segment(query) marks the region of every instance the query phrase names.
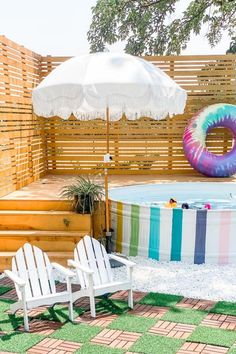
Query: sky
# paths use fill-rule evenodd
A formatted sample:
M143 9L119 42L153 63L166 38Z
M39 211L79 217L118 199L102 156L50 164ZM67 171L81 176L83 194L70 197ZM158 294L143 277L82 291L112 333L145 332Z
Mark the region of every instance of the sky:
M14 41L41 55L66 56L72 56L89 53L89 44L87 40L87 32L91 22L92 16L91 7L96 4L96 0L0 0L0 34L5 36ZM211 48L204 37L195 37L193 36L187 48L182 54L224 54L228 48L230 40L225 34L220 44L213 48ZM109 48L112 51L123 51L123 43L118 43ZM178 9L180 14L184 6L189 0L181 0Z

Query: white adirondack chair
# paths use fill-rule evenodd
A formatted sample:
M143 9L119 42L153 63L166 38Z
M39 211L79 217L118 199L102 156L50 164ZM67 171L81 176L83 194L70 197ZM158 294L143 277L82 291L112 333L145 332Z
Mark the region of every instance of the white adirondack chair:
M24 327L25 331L29 331L29 325L27 311L30 309L40 306L53 305L57 303L69 302L69 317L73 322L73 306L71 286L72 280L74 273L71 271L56 263L50 263L48 256L39 248L26 243L23 247L18 250L12 260L12 271L8 270L5 270L5 275L9 277L14 283L18 297L18 301L10 306L10 310L14 313L19 309L23 309L24 313ZM56 292L54 273L54 269L63 274L63 275L67 280L67 291L60 292Z
M104 294L121 290L128 290L128 303L129 307L133 308L132 278L132 273L135 263L129 261L121 257L107 253L103 245L95 239L94 239L89 236L85 236L77 245L74 251L74 260L68 260L68 265L74 268L77 276L77 281L81 286L81 290L73 293L73 302L82 297L88 296L90 299L90 308L92 317L96 317L95 304L95 296L99 296ZM122 281L113 281L112 271L110 265L109 258L119 261L127 267L127 279Z

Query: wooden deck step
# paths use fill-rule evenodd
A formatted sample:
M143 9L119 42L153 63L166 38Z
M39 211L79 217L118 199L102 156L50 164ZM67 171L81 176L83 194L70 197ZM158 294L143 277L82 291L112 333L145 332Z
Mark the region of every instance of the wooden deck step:
M31 244L39 247L45 251L56 251L54 252L73 251L77 243L87 234L90 232L80 231L56 231L26 230L0 230L0 250L3 252L13 252L21 247L27 242Z
M47 252L48 255L51 262L56 262L62 265L67 266L67 260L69 259L73 259L73 252ZM15 252L0 252L0 272L2 272L6 269L11 269L11 264L12 258L15 254Z
M69 211L72 209L71 202L67 200L32 200L6 199L0 199L0 210L16 210L14 211L20 210L43 211L41 210L50 211Z
M82 238L85 234L84 231L54 231L30 230L0 230L0 237L26 237L61 237L59 238L68 237L75 237L82 236Z
M83 214L77 214L72 211L68 211L62 210L64 211L53 210L49 211L41 210L4 210L0 210L0 217L4 216L5 215L44 215L77 215L79 216Z
M91 217L89 214L85 215L79 214L69 211L34 211L22 210L24 211L16 210L0 210L0 230L29 230L70 231L85 231L85 233L89 233L91 229Z

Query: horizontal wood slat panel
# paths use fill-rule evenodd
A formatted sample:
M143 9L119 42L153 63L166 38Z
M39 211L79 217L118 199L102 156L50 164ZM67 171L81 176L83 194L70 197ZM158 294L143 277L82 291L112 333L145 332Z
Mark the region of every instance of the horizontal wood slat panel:
M0 36L0 122L1 126L0 135L0 196L6 194L35 180L45 173L65 174L78 173L100 173L104 169L103 156L106 151L106 131L105 122L100 119L88 122L76 120L73 116L67 122L57 117L46 119L32 115L31 94L32 89L57 66L70 57L41 56L15 43L3 36ZM155 121L146 117L136 121L128 121L123 116L119 122L110 123L110 148L113 159L110 168L110 173L119 174L150 174L154 173L163 174L196 174L189 164L184 155L182 145L182 136L189 119L200 109L211 104L221 102L235 104L236 94L236 55L211 55L185 56L156 56L144 58L163 70L188 92L188 98L185 114L161 121ZM219 128L211 131L207 138L206 145L209 150L216 154L223 154L231 150L232 144L232 135L227 129Z
M42 175L44 175L47 168L43 126L38 118L32 115L32 111L31 90L40 82L40 66L41 56L9 40L5 36L0 36L0 135L0 196L7 194L36 180Z
M208 105L220 102L230 103L234 104L236 96L236 55L215 55L209 56L202 55L198 56L165 56L143 57L163 70L188 92L188 101L184 114L167 120L159 121L154 121L148 118L137 121L128 121L124 118L117 122L110 124L110 148L113 159L110 168L110 172L115 174L130 173L137 174L158 173L165 174L177 173L181 174L194 173L184 155L182 145L182 135L189 119L200 109ZM67 122L55 117L49 121L45 119L45 129L48 158L48 168L51 173L92 173L101 172L103 168L103 155L106 150L105 123L100 120L85 122L79 121L72 117ZM206 144L208 149L215 154L224 154L232 148L232 136L227 130L220 128L214 130L208 135ZM43 78L58 65L69 57L48 57L42 57L41 68L41 78Z

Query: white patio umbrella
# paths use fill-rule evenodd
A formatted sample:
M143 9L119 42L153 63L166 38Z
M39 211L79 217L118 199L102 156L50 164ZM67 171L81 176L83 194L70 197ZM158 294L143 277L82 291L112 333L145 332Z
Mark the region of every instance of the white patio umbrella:
M39 116L47 117L56 116L66 119L72 114L79 119L84 120L88 120L98 118L102 118L106 120L106 153L104 157L105 166L110 162L109 147L109 121L119 120L124 112L127 118L133 120L143 116L147 116L156 119L162 119L169 115L170 116L183 113L185 107L187 95L185 91L166 74L152 64L140 58L122 53L106 53L108 52L84 55L72 58L66 61L52 71L33 91L32 95L34 112ZM105 191L106 211L106 235L110 236L109 219L108 196L108 171L105 167Z

